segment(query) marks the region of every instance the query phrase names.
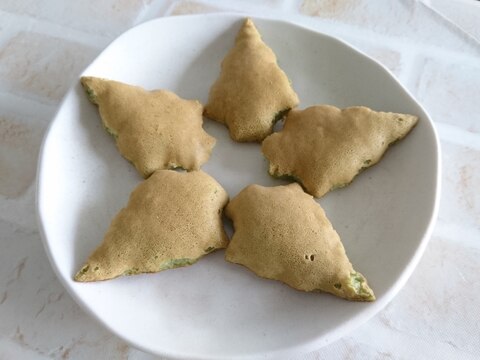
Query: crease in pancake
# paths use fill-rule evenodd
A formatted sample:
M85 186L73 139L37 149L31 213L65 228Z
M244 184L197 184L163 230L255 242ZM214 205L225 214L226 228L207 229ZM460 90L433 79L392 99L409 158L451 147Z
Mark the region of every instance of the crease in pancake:
M295 182L286 186L266 187L258 185L251 185L242 190L226 207L226 215L233 221L234 233L226 251L226 260L245 266L261 277L281 281L296 289L309 292L314 291L327 292L345 299L359 301L374 301L375 297L364 276L354 269L347 256L339 236L326 216L322 207Z
M261 141L268 135L272 133L274 124L283 117L292 108L298 105L299 100L283 70L278 66L275 54L262 40L260 35L251 19L246 19L236 38L234 46L222 61L220 76L212 86L210 90L208 103L205 107L205 116L224 124L228 127L231 138L236 141L241 142Z
M320 197L332 190L346 186L352 182L355 176L364 170L380 161L383 155L391 145L405 137L417 123L418 117L412 115L374 111L366 107L351 107L343 109L328 105L320 105L310 107L304 110L292 110L287 116L282 130L267 137L262 144L262 152L269 161L269 173L276 177L288 176L293 178L301 184L307 192L316 197Z
M216 140L203 130L202 106L197 100L186 100L167 90L158 90L148 91L143 88L115 81L93 77L82 77L81 82L90 101L98 106L104 128L115 138L119 152L136 167L140 174L147 179L155 170L162 169L182 168L186 170L198 170L209 158Z
M191 265L205 255L218 249L225 248L228 240L223 227L222 218L223 209L228 201L228 194L214 179L203 171L181 172L169 170L158 170L142 183L131 193L127 206L116 215L104 237L103 241L91 255L75 276L76 281L85 282L111 279L119 276L149 273Z

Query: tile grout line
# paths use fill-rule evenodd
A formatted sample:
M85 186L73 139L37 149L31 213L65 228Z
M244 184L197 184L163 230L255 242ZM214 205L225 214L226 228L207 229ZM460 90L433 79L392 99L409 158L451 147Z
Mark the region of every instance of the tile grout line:
M462 27L454 22L442 13L433 7L431 5L427 4L425 0L420 0L419 3L426 8L435 16L439 18L457 31L462 33L465 36L469 38L469 40L479 45L480 45L480 43L477 38L473 36Z
M178 6L179 1L174 1L165 9L162 15L163 17L167 17L172 16L173 11L175 8L177 4ZM200 2L203 4L205 4L205 2Z
M6 84L0 84L0 96L6 97L6 94L10 95L12 98L17 99L16 102L27 101L31 103L40 105L46 107L58 108L63 99L66 94L66 92L58 99L50 99L47 97L39 94L35 91L22 90L18 90L10 87L7 81ZM74 84L69 83L66 91Z
M8 112L14 113L26 116L38 115L38 111L39 111L45 114L51 113L52 115L56 112L58 108L58 104L47 104L25 96L21 96L13 92L4 92L0 90L0 105L2 109ZM36 111L27 111L24 109L29 109L32 104ZM51 119L46 122L48 124Z
M37 223L33 224L35 225L31 227L27 227L21 223L17 223L7 219L0 217L0 229L3 224L5 224L10 225L30 235L36 235L40 236L38 229ZM25 191L27 192L30 190L28 189Z
M167 16L168 12L174 5L178 3L178 0L169 1L165 5L165 1L159 0L154 1L150 4L145 6L145 9L140 12L134 21L134 25L138 25L144 22L158 18Z
M4 203L7 207L12 203L16 203L17 207L19 202L23 204L19 206L24 210L27 210L29 214L28 216L32 215L34 222L23 223L17 220L17 216L15 219L7 219L4 215L0 215L0 227L2 222L13 225L19 228L32 233L38 233L38 223L36 219L37 215L36 204L36 185L37 187L36 176L21 195L14 197L7 197L2 194L0 196L0 212L2 213L7 209L3 207Z
M297 0L283 0L282 7L281 7L283 11L288 12L292 12L294 11L300 14L300 8L296 6L297 4Z
M113 40L113 38L105 36L93 34L65 26L53 23L46 20L35 18L28 16L15 14L1 10L0 9L0 14L11 20L15 24L13 27L13 32L10 28L10 33L29 32L34 32L77 43L101 50Z
M417 54L416 52L409 51L405 49L399 51L401 58L401 72L398 78L401 83L416 97L412 90L413 88L410 83L411 75L414 70L415 65L415 61Z
M460 349L453 345L445 341L440 339L436 339L430 342L426 341L423 336L407 329L404 329L397 326L387 325L383 324L379 317L385 316L385 310L388 308L386 307L376 314L372 320L376 319L373 326L379 328L376 330L381 331L383 337L386 334L385 327L387 328L386 332L391 332L396 335L389 334L385 336L396 336L400 337L404 341L410 339L414 341L423 343L431 349L435 349L442 346L441 352L450 351L453 353L457 353L460 352L464 355L474 355L469 351L464 349ZM360 337L356 336L355 341L363 344L369 346L369 343L364 340L361 335ZM405 286L408 286L409 279ZM351 333L348 337L352 338ZM469 359L473 359L473 357L468 357ZM396 300L394 299L392 302Z
M439 136L441 140L452 144L464 146L468 147L472 149L480 151L480 134L471 132L457 126L445 123L439 122L435 122L435 126L438 132Z
M449 241L458 242L458 237L462 237L463 241L466 239L471 239L466 243L470 246L474 248L480 248L480 243L476 240L474 240L478 238L478 229L473 226L465 225L459 225L455 223L444 220L438 217L431 237L436 237L441 236ZM453 236L454 233L457 236Z
M342 39L346 39L347 43L349 38L364 41L368 39L367 41L373 43L390 44L386 48L398 50L405 50L412 49L419 53L420 51L443 58L447 57L451 57L456 61L464 61L470 65L479 66L478 57L471 55L465 55L458 51L446 49L435 45L419 44L413 44L398 37L394 36L388 36L382 35L370 30L361 28L346 24L337 24L337 29L336 33L326 33L334 36L338 36ZM322 32L324 31L316 27L318 26L313 19L303 23L308 23L308 27L319 30ZM302 19L311 19L303 15L298 15L296 21L300 25L302 25ZM479 45L478 50L480 56L480 47Z
M286 14L283 3L276 5L263 5L247 3L243 2L240 0L230 0L227 7L225 7L225 3L220 3L216 0L196 0L193 2L203 5L208 6L219 9L223 12L228 12L243 13L249 15L256 15L263 16L267 8L270 13L268 17L272 17L281 16L285 16ZM169 8L167 13L165 14L169 15L175 4L172 4ZM176 1L177 4L180 1Z

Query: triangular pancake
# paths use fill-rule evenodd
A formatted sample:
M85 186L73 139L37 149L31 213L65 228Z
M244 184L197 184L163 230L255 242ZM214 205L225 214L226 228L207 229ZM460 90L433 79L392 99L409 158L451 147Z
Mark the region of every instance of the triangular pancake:
M291 177L300 182L306 191L316 197L321 197L330 190L348 185L360 171L377 163L381 158L390 145L406 136L419 120L416 116L404 114L381 112L377 112L365 107L351 107L342 110L333 106L323 105L308 108L304 110L292 110L287 116L283 130L266 138L262 145L262 151L270 163L269 171L271 175L278 177L283 176Z
M123 275L157 272L164 270L193 264L201 257L217 249L226 247L228 241L222 223L222 211L228 200L227 192L210 176L202 171L186 172L178 172L170 170L159 170L137 187L132 193L127 205L114 218L101 244L93 253L75 277L76 281L84 282L110 279Z
M226 260L243 265L262 277L281 281L296 289L304 291L324 291L346 299L360 301L374 301L375 297L364 276L354 270L346 255L345 250L337 233L333 228L320 205L297 184L295 183L286 186L266 187L251 185L240 192L227 206L226 215L232 219L235 231L226 252Z
M293 90L287 77L277 64L276 56L273 52L262 40L252 21L247 19L238 33L234 46L223 60L220 75L210 90L208 103L205 107L205 113L207 117L227 125L232 139L239 142L260 141L272 132L274 123L285 115L288 111L299 103L298 97Z
M157 169L170 169L179 167L188 170L198 170L208 159L215 144L215 139L203 130L202 106L198 101L182 99L172 92L164 90L147 91L139 87L104 79L92 77L82 77L81 81L91 102L98 105L103 124L107 131L115 137L118 149L125 158L133 163L142 176L147 177Z

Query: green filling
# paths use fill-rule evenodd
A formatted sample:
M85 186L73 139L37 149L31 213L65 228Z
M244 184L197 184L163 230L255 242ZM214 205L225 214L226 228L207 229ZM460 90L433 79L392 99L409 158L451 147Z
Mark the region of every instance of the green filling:
M95 104L97 103L96 101L96 97L95 93L91 88L85 87L85 90L88 97L91 102Z
M356 273L351 273L350 282L351 285L357 293L361 291L363 282L364 282L364 279L355 272Z
M335 283L334 286L335 288L340 289L341 289L342 285L339 283Z
M371 165L372 167L372 160L370 159L368 159L363 162L363 166L360 169L356 175L356 176L362 172L364 170L370 167Z
M305 188L300 178L292 174L284 174L280 175L276 170L274 173L268 173L274 178L280 180L291 182L295 182L299 184L305 192L309 193L308 192Z
M124 272L123 275L128 276L139 274L140 272L138 268L131 268L133 269L129 269Z
M362 275L357 272L352 272L350 276L350 284L349 284L351 287L360 298L367 300L374 300L375 298L368 286L365 279Z
M118 137L118 134L114 133L113 130L108 127L104 124L104 127L107 132L112 136L113 136L116 141Z
M194 264L197 260L195 259L182 258L178 259L173 259L160 264L159 269L156 271L161 271L190 265ZM122 272L124 276L127 276L136 275L144 272L146 271L140 271L140 269L135 267ZM154 257L158 259L158 256Z
M215 251L215 247L207 247L204 251L206 252L204 253L209 253L213 251L214 249Z
M301 182L299 178L294 175L290 174L285 174L281 175L276 172L270 175L276 179L282 180L289 181L297 182L301 184Z
M160 265L160 267L159 271L164 270L191 265L195 263L197 259L181 258L179 259L173 259L165 262Z
M341 184L338 184L331 187L330 191L338 189L343 188L349 185L351 183L345 183Z
M291 181L295 181L295 182L299 180L296 176L289 174L280 175L278 174L273 174L272 176L277 179L282 180Z
M273 125L284 117L291 109L292 108L286 108L276 113L272 121L272 123Z
M88 272L89 268L89 265L84 266L80 271L79 274L80 276L83 275Z
M84 86L85 90L88 97L91 102L95 104L98 104L96 100L96 95L93 89L90 88L85 85ZM104 127L107 132L117 140L118 136L118 134L117 134L103 122Z
M358 170L357 174L353 177L354 178L360 174L363 171L371 166L372 166L372 160L370 159L366 159L368 160L363 161L363 166ZM347 186L354 180L352 178L352 181L351 182L333 185L330 189L330 191L346 187Z

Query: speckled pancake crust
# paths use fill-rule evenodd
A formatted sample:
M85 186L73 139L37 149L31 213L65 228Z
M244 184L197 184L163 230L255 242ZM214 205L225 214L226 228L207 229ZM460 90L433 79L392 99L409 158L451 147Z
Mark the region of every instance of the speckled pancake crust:
M123 275L157 272L164 270L193 264L201 257L217 249L226 247L227 239L222 222L222 211L228 200L228 194L215 180L203 171L185 172L178 172L170 170L158 170L148 179L144 181L132 192L127 206L115 216L101 244L94 252L76 275L74 280L84 282L110 279Z
M165 90L147 91L139 87L104 79L92 77L82 77L81 81L89 98L93 103L98 105L101 117L106 130L114 136L120 153L128 160L132 162L142 176L147 177L157 169L168 169L180 167L187 170L198 170L209 158L216 140L202 129L203 120L202 116L203 106L196 100L184 100L173 93Z
M310 107L304 110L292 110L287 116L283 130L266 138L262 145L262 150L265 156L270 162L269 173L275 177L286 176L291 177L301 183L306 191L316 197L320 197L333 189L343 187L349 184L359 172L377 163L381 158L390 145L406 136L419 120L416 116L404 114L381 112L377 112L365 107L351 107L342 110L333 106L322 105Z
M288 110L298 105L299 101L297 95L293 90L287 77L277 64L277 60L275 54L262 40L252 21L247 19L240 30L236 38L235 45L223 60L220 75L210 90L208 103L205 107L205 113L207 117L227 125L232 139L239 142L260 141L272 132L274 123L283 117Z
M346 254L338 234L333 228L320 205L297 184L294 183L286 186L266 187L251 185L241 191L227 206L226 215L233 220L235 231L226 252L226 260L245 266L263 278L279 280L299 290L308 291L324 291L346 299L360 301L372 301L376 298L362 275L354 270Z

